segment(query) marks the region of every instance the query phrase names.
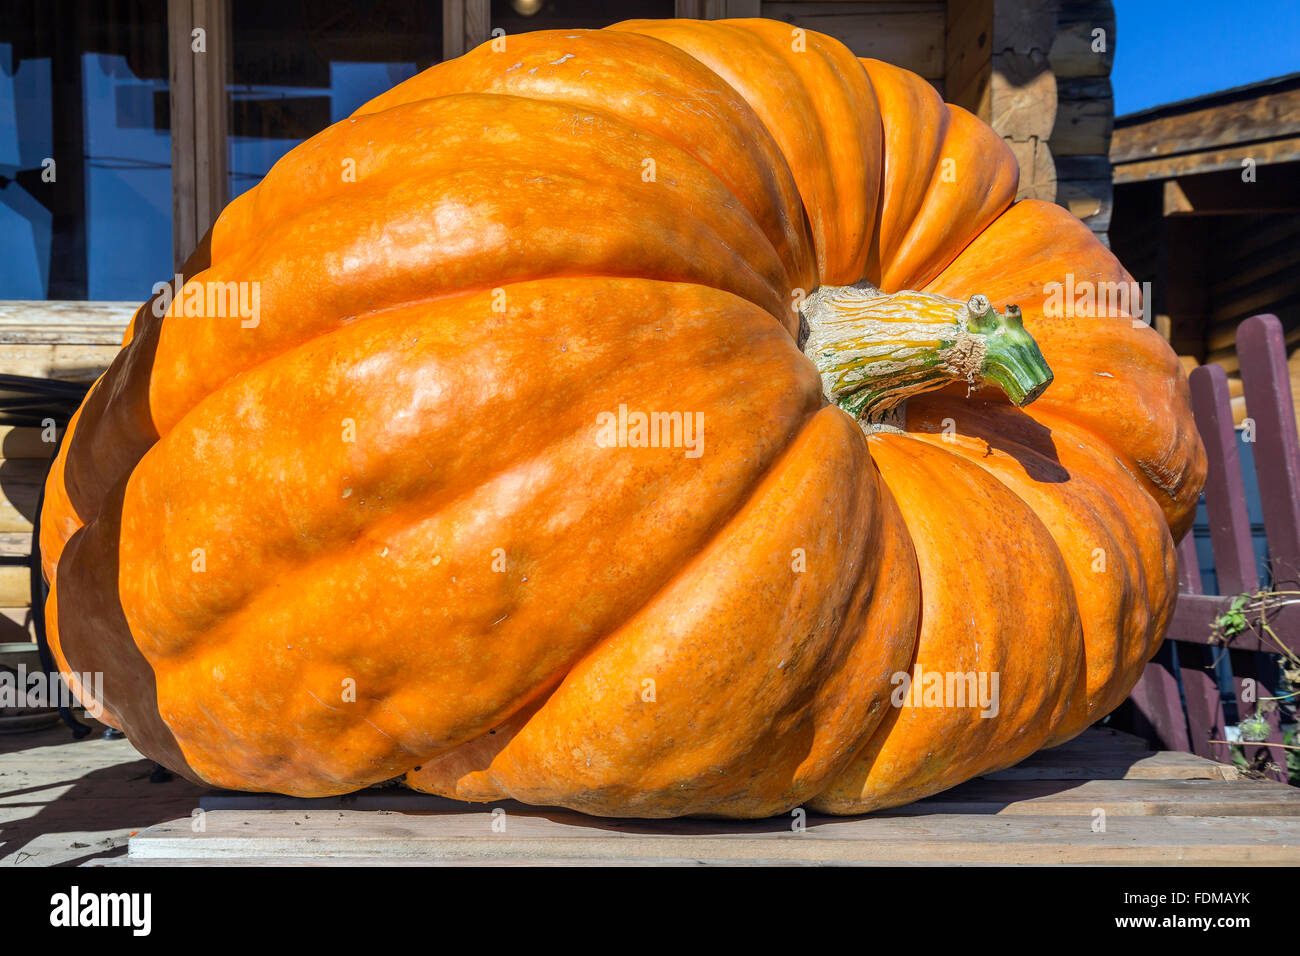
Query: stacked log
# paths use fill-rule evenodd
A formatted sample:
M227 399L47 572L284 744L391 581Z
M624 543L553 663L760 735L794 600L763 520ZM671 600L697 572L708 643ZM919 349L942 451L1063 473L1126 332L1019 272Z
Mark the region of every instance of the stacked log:
M87 383L97 378L117 354L124 330L138 303L111 302L0 301L0 373ZM51 425L0 425L0 643L33 639L29 559L38 497L58 438L57 429Z

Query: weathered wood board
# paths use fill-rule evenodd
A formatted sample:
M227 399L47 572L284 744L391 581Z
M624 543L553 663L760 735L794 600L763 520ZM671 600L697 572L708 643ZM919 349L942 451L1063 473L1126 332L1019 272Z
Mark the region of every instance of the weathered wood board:
M350 857L478 862L540 859L609 860L732 862L909 863L953 864L1018 863L1239 865L1300 863L1300 819L1293 816L1108 815L1104 830L1094 830L1092 813L1047 814L945 813L931 809L847 819L809 816L799 830L789 821L662 821L593 820L572 812L525 810L494 814L490 808L426 813L356 810L309 811L283 810L204 812L202 832L194 833L192 818L156 825L130 838L130 860L138 862L194 858L219 863L228 858L257 858L270 864L282 857L329 857L345 863Z
M1300 863L1300 790L1271 782L1240 779L1236 769L1188 754L1149 752L1137 737L1094 729L1066 745L1034 755L1019 765L905 807L859 818L838 818L801 813L762 821L673 820L665 821L596 819L565 810L528 807L511 801L473 806L390 787L327 800L305 800L268 795L213 792L200 797L201 814L153 826L130 838L129 864L312 865L418 864L423 865L687 865L858 864L925 865L1024 864L1231 865Z
M70 729L62 725L35 732L0 735L0 866L31 866L72 865L124 854L129 834L153 823L187 816L205 791L177 777L162 783L149 783L153 766L124 739L105 740L100 736L103 726L91 721L93 733L80 740L73 739Z
M1188 754L1149 752L1138 738L1097 728L1061 747L1036 754L1018 766L905 807L856 819L795 814L762 821L612 820L510 802L470 805L386 786L323 801L205 790L178 778L151 784L151 766L125 740L73 739L64 727L0 738L0 866L78 862L88 865L672 865L773 865L1174 864L1239 865L1300 863L1300 791L1277 783L1240 779L1233 768Z

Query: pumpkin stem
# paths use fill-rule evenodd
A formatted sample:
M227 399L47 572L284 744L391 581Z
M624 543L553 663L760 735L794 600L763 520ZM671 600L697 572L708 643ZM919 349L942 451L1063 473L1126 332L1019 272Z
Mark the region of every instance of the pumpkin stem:
M1018 306L1010 305L1003 314L993 309L985 295L975 295L965 302L930 293L909 291L887 294L866 285L818 288L801 303L800 348L819 368L826 397L859 420L868 432L883 423L907 397L963 380L973 387L993 382L1019 407L1036 400L1054 378L1036 342L1024 327Z

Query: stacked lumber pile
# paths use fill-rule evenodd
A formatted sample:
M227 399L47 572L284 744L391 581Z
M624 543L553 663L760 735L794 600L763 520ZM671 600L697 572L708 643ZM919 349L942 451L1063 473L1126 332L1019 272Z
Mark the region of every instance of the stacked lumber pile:
M122 334L139 303L109 302L0 301L0 374L16 375L90 383L109 365L119 348ZM31 552L33 525L39 492L49 466L57 435L53 428L0 424L0 643L32 639L30 572L26 560Z

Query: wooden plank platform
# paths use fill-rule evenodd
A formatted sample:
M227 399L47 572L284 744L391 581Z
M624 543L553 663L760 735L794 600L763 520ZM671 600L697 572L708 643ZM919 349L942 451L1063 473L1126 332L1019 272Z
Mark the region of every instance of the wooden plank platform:
M759 821L665 821L593 820L575 813L511 808L502 816L486 808L443 812L257 810L205 812L203 832L194 833L191 819L156 825L130 838L130 860L165 864L184 858L213 862L256 859L267 865L288 858L348 863L349 858L457 862L483 864L549 860L658 862L663 860L742 864L793 862L839 864L1173 864L1196 865L1293 864L1300 862L1300 818L1260 816L1109 816L1103 832L1093 832L1091 813L1064 815L1013 815L934 812L845 818L809 816L802 831L793 830L789 818Z
M215 792L201 798L203 830L195 832L192 818L156 825L131 838L128 864L313 865L821 865L1126 864L1239 865L1300 863L1300 790L1272 782L1242 779L1235 768L1184 753L1151 753L1137 737L1095 728L1069 744L1034 755L1023 763L905 807L857 819L807 815L797 830L790 816L760 821L662 821L593 819L570 811L529 807L509 801L477 807L389 787L322 801L271 795Z
M77 741L62 723L39 731L0 735L0 866L64 866L98 862L118 856L125 858L129 834L155 823L187 816L206 791L179 778L151 784L152 763L141 756L125 739L103 740L103 726L89 719L93 733Z
M20 737L0 738L0 864L75 863L118 866L625 865L971 865L975 864L1272 865L1300 863L1300 790L1274 782L1243 779L1233 767L1183 753L1151 753L1139 738L1095 728L1069 744L1037 754L1016 767L978 779L906 807L854 819L807 814L798 830L791 815L758 821L602 819L515 803L472 805L388 787L322 800L204 790L179 779L151 785L148 764L125 741L71 740L62 728L25 735L35 746L17 747Z

